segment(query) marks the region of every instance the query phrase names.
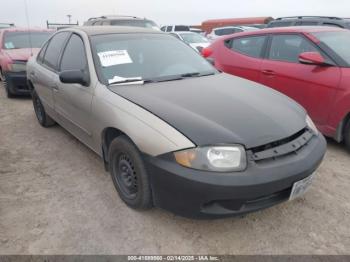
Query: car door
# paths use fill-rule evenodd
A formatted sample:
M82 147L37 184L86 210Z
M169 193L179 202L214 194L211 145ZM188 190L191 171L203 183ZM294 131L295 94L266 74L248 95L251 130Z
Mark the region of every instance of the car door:
M64 127L83 142L88 145L92 145L91 118L91 106L94 88L91 83L84 86L80 84L66 84L61 82L59 78L59 74L56 74L55 78L56 88L54 92L55 109L58 115L60 123ZM59 70L61 72L75 70L80 70L88 76L90 76L84 41L80 35L73 33L67 43L62 53Z
M262 69L260 77L260 82L285 94L300 103L308 112L313 119L319 126L326 122L329 112L330 106L335 96L340 79L340 69L336 66L321 66L299 63L299 55L304 52L320 52L329 63L333 63L318 47L302 34L277 34L271 36L271 41L269 50L266 58L262 64Z
M259 81L261 70L263 50L267 36L263 35L257 36L250 36L228 39L225 43L224 51L219 53L221 59L218 59L219 69L225 72L248 79L254 81Z
M30 77L37 93L47 112L52 117L56 118L56 113L54 109L54 105L53 90L55 87L54 77L58 70L58 62L62 47L63 47L70 34L71 33L66 32L62 32L53 36L48 43L45 44L38 55L37 60L38 66L30 73Z

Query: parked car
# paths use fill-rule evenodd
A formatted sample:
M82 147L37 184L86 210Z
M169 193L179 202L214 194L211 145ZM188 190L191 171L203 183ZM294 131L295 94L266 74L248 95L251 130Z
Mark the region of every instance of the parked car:
M39 51L42 44L52 35L53 31L44 29L27 29L11 27L0 30L0 80L3 81L7 96L9 99L15 95L23 95L30 94L26 81L26 64L29 57Z
M5 29L10 27L14 27L15 26L14 23L0 23L0 29Z
M300 196L310 185L314 173L325 154L326 142L302 107L290 99L279 93L255 83L219 72L209 63L185 44L170 35L148 29L120 27L83 27L63 30L56 33L37 56L30 59L27 72L32 91L34 109L39 123L45 127L58 123L99 155L103 159L122 200L131 208L144 209L156 206L184 216L195 217L214 217L235 215L257 210Z
M271 17L247 17L245 18L235 18L217 19L213 19L202 22L201 27L206 33L206 34L210 33L213 29L221 27L234 26L239 26L260 25L265 25L274 19Z
M165 25L160 28L161 31L169 33L174 32L187 31L191 31L191 30L190 26L184 25Z
M255 27L239 26L225 26L227 27L222 27L213 29L211 33L209 33L206 37L211 41L213 41L222 36L229 35L242 32L249 31L255 31L259 30L259 29Z
M99 26L103 25L116 26L129 26L136 27L151 28L156 30L160 30L157 24L153 21L145 18L141 18L134 16L102 16L100 17L96 17L88 19L89 20L84 23L85 26Z
M312 16L311 16L297 16L293 17L284 17L278 18L270 22L267 27L270 28L278 27L299 26L331 26L343 28L348 29L350 29L350 19L341 18L337 17Z
M348 30L332 27L288 27L286 28L265 29L254 32L247 32L225 37L219 40L203 51L204 56L209 57L214 60L217 68L225 72L257 82L273 88L289 96L304 106L323 134L329 137L333 137L338 142L345 141L350 150L350 34Z
M190 46L198 52L201 52L202 49L209 46L210 43L209 42L207 38L197 33L189 32L177 32L173 33L170 33L174 36L184 42Z

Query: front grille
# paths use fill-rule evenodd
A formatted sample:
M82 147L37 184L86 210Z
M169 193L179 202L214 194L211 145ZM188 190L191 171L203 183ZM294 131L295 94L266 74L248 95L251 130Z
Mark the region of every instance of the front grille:
M307 145L314 135L312 131L306 128L305 128L291 136L281 140L276 141L260 146L253 148L248 151L248 155L249 159L256 162L264 160L273 159L291 154L295 154L300 150Z

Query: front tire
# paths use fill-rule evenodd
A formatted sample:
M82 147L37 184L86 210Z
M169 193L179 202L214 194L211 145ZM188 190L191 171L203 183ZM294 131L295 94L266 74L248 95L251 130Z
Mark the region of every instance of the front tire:
M113 140L109 148L109 168L115 188L118 192L121 199L131 208L144 210L152 207L152 195L148 175L141 156L140 152L130 139L125 136L120 136Z
M49 127L55 125L56 122L47 114L43 106L39 97L35 91L34 89L32 93L32 98L34 110L39 123L40 123L41 126L45 127Z

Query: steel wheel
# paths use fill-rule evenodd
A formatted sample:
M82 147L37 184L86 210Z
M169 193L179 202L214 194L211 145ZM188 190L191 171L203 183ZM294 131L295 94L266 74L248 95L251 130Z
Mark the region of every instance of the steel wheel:
M129 156L123 153L122 152L114 161L114 166L112 174L115 178L120 188L125 196L129 199L135 199L137 195L138 191L137 178L136 173L133 162Z

